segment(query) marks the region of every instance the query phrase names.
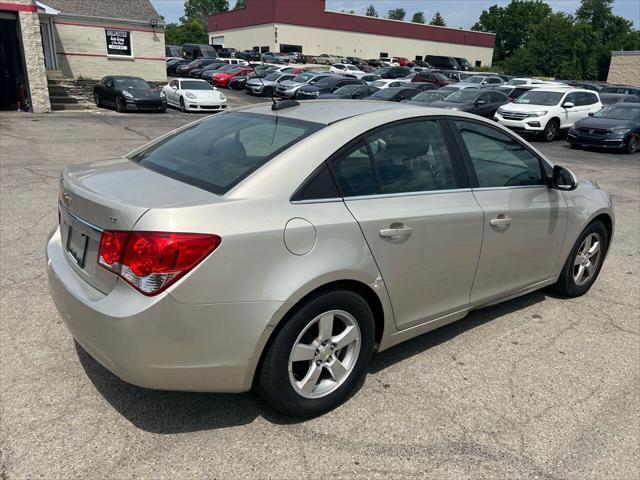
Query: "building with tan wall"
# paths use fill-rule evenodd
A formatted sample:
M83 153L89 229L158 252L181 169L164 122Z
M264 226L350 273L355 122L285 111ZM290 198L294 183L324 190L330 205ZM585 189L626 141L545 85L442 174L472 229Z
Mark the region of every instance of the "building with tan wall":
M491 65L495 40L495 34L459 29L426 25L400 21L327 11L324 0L247 0L244 8L208 16L209 43L245 50L293 52L298 51L310 56L316 56L324 53L346 57L375 58L391 56L404 57L414 60L422 60L428 55L434 55L466 58L474 66Z
M613 51L607 79L607 83L625 84L629 85L640 86L640 51Z
M70 79L90 79L97 80L108 75L127 75L138 76L150 81L158 82L166 80L163 21L148 0L11 0L0 2L0 108L15 108L21 94L21 84L25 87L33 112L45 112L51 110L47 78Z

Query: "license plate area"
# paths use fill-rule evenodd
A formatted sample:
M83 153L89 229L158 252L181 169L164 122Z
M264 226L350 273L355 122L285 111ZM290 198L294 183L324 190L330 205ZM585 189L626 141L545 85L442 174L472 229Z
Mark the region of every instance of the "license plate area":
M87 251L89 237L76 229L74 229L72 225L68 225L68 229L66 246L66 250L78 266L82 269L84 269Z

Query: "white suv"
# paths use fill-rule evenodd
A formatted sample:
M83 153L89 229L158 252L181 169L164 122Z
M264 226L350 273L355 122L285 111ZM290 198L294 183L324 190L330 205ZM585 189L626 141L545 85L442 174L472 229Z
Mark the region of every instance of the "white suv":
M542 134L543 140L551 142L561 130L568 130L577 121L591 113L600 110L603 106L597 93L589 90L560 87L546 88L542 87L533 89L523 94L512 103L502 106L497 110L494 119L503 125L519 133Z

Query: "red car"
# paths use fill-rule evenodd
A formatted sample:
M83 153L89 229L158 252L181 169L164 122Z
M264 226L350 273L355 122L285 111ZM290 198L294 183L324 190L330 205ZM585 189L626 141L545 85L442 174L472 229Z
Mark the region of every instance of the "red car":
M221 73L214 73L211 78L214 85L218 87L223 87L228 88L228 84L231 78L238 76L248 75L249 73L253 72L253 68L243 67L237 67Z
M400 66L406 66L410 67L414 66L414 63L408 59L404 57L397 57Z
M448 85L452 83L447 77L437 72L423 71L415 74L411 82L421 82L432 83L436 84L440 86L444 86Z

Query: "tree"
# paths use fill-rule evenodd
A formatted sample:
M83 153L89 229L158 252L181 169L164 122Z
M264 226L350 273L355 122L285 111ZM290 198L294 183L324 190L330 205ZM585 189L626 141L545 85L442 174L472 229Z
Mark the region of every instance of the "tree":
M494 5L483 11L477 23L472 26L472 30L496 33L496 42L494 52L494 61L499 62L509 57L523 46L530 37L530 26L537 25L552 13L551 7L542 1L534 0L513 0L505 7Z
M207 31L197 18L187 19L183 17L180 25L173 23L166 25L165 30L165 43L169 45L181 45L185 43L209 44Z
M399 20L404 20L406 13L404 9L402 8L396 8L388 11L387 17L388 19Z
M378 14L375 8L371 3L367 8L365 14L366 16L373 17L378 17Z
M194 19L199 20L203 27L207 28L207 19L208 15L218 13L229 11L229 4L228 0L185 0L185 4L184 17L180 19L184 24L183 18L187 20Z
M442 26L446 26L446 24L444 20L439 11L438 12L437 10L432 19L429 23L429 25Z
M234 5L234 10L242 9L246 7L246 0L237 0L235 6Z
M425 23L425 19L424 15L422 11L418 11L413 14L412 21L414 23L424 24Z

